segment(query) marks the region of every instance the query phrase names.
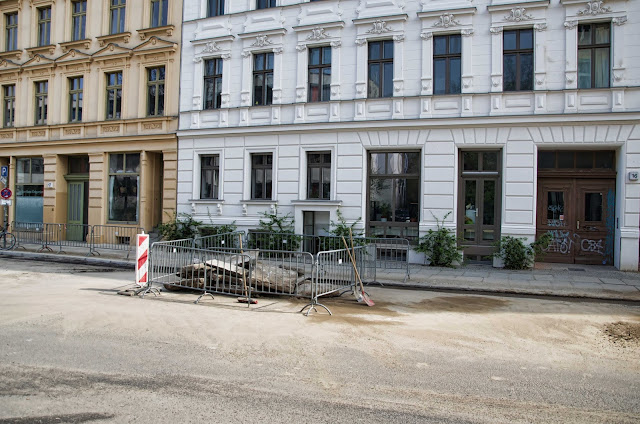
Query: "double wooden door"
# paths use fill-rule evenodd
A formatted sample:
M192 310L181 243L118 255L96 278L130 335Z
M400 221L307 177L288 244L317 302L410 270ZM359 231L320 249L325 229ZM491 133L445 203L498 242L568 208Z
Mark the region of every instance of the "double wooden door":
M609 265L613 264L614 241L615 191L615 179L563 178L539 178L538 183L537 238L548 232L553 239L541 261L549 262Z

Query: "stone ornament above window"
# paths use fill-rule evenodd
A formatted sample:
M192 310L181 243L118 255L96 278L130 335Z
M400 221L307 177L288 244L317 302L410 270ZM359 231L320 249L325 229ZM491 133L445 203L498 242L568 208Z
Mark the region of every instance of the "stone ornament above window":
M611 8L603 5L604 1L588 1L585 9L578 11L578 16L591 15L596 15L606 13L611 13Z
M269 41L268 35L261 34L257 36L256 37L256 41L250 45L253 47L264 47L273 44L273 43L270 39Z
M439 20L434 23L432 27L439 28L448 28L460 25L460 21L456 20L454 15L450 13L446 14L444 14L440 15Z
M378 20L376 20L376 21L372 23L372 28L367 31L366 32L366 33L371 34L381 34L394 31L391 27L389 27L386 21Z
M312 29L311 30L310 34L305 39L311 41L316 40L321 40L327 38L332 36L328 34L327 34L324 28L320 27L316 27Z
M535 19L531 15L527 13L525 7L516 7L511 9L509 14L504 17L506 21L514 22L518 22Z
M220 51L221 49L214 40L206 43L201 52L201 54L211 53L215 53Z

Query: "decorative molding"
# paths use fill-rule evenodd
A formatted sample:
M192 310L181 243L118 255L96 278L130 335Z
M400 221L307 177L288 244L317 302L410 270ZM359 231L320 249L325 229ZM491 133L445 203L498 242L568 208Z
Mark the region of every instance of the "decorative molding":
M571 21L565 21L564 23L564 27L568 30L572 30L578 25L578 21L573 20Z
M120 126L118 125L106 125L102 126L102 132L105 133L119 132L120 130Z
M433 33L431 32L425 32L420 34L421 39L426 40L432 39L433 35Z
M46 135L46 131L44 130L33 130L30 132L30 136L33 137L43 137Z
M277 55L282 54L284 49L281 47L277 47L273 49L273 53Z
M618 26L624 25L627 21L627 16L619 16L621 17L616 17L612 19L613 24L617 25Z
M231 58L231 54L229 53L224 53L226 54L221 54L220 56L224 61L232 59Z
M610 7L603 6L604 0L598 1L588 1L585 9L578 11L579 16L591 15L595 15L612 12Z
M298 45L297 44L296 49L298 52L302 52L306 50L307 50L307 46L303 44L302 45Z
M503 32L503 27L499 26L495 27L490 27L490 33L496 35L494 34L499 34Z
M455 26L459 26L460 22L456 20L454 15L450 13L446 13L439 16L439 20L434 23L432 27L439 28L449 28Z
M526 8L519 6L511 9L509 14L505 16L505 21L515 22L519 22L527 20L531 20L535 18L526 12Z
M474 34L474 30L472 29L462 29L461 31L461 35L467 37L465 36L470 36Z
M243 51L242 53L242 57L245 58L247 58L251 56L252 55L251 51Z
M214 53L220 51L221 49L215 41L210 41L212 42L207 42L203 48L200 53L202 54L209 53Z
M147 130L154 129L162 129L162 123L160 122L154 122L150 123L143 123L143 129Z
M355 42L357 46L362 46L366 44L367 43L367 39L365 38L359 38L361 39L356 39Z
M315 40L321 40L330 37L330 35L326 33L325 29L321 27L315 27L311 29L311 33L305 38L310 41Z
M393 29L389 27L386 21L378 20L376 20L376 21L372 23L372 28L367 31L368 34L380 34L393 31Z
M250 46L254 47L264 47L273 44L273 43L270 39L269 41L268 35L265 35L261 34L261 35L256 36L256 41Z
M342 42L340 41L332 41L330 44L331 47L334 48L340 48L342 46Z
M541 32L547 30L547 28L548 28L546 23L539 23L533 25L534 30Z
M202 61L202 57L194 57L193 60L194 63L200 63Z
M396 35L391 38L396 42L403 42L405 40L405 36L403 35Z
M64 130L64 134L67 135L80 135L81 133L81 129L79 128L69 128Z

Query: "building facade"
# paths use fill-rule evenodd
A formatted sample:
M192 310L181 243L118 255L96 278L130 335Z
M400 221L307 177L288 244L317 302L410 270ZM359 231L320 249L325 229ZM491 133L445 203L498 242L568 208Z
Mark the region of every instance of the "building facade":
M3 107L2 127L0 131L0 165L9 165L9 185L14 194L8 220L18 222L137 226L149 231L164 219L170 219L175 211L179 75L182 2L170 0L106 0L95 1L42 0L9 0L0 3L0 77Z
M418 238L440 222L457 232L468 258L480 260L492 252L494 243L503 235L533 238L547 232L554 237L544 260L571 263L610 264L625 270L638 270L640 190L637 174L640 167L640 72L640 5L635 1L535 0L421 0L302 1L298 0L186 0L184 5L178 162L178 210L215 223L234 223L244 229L255 228L265 210L293 214L297 233L320 234L337 218L338 207L349 223L356 222L371 236Z

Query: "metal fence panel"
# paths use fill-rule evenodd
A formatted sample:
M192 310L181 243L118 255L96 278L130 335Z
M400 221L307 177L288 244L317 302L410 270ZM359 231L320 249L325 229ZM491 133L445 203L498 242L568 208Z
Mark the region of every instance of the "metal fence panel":
M199 236L194 238L194 248L209 250L236 248L240 248L240 238L244 239L245 235L246 234L242 231L233 232L213 235L205 236Z
M21 247L24 249L24 245L30 244L41 246L39 250L53 250L47 246L45 227L45 224L41 223L13 221L11 225L11 231L16 238L17 242L16 248Z
M93 227L85 224L65 224L45 223L45 232L47 236L47 245L50 247L58 247L58 253L65 253L63 247L89 248L87 255L92 253L91 248L91 244L93 233Z
M225 251L224 252L183 247L164 243L153 243L150 249L151 260L150 265L150 288L154 284L164 286L167 290L186 289L202 292L200 297L196 300L196 304L203 296L214 293L245 296L250 300L252 291L249 282L252 278L252 258L248 255L235 252Z
M246 252L254 258L252 262L253 271L251 282L253 293L297 296L310 298L312 294L312 284L314 273L314 257L310 253L270 250L250 250Z
M125 226L105 225L93 225L93 241L90 252L99 254L98 249L103 250L110 250L127 251L127 260L134 249L136 241L136 235L142 233L142 228Z

